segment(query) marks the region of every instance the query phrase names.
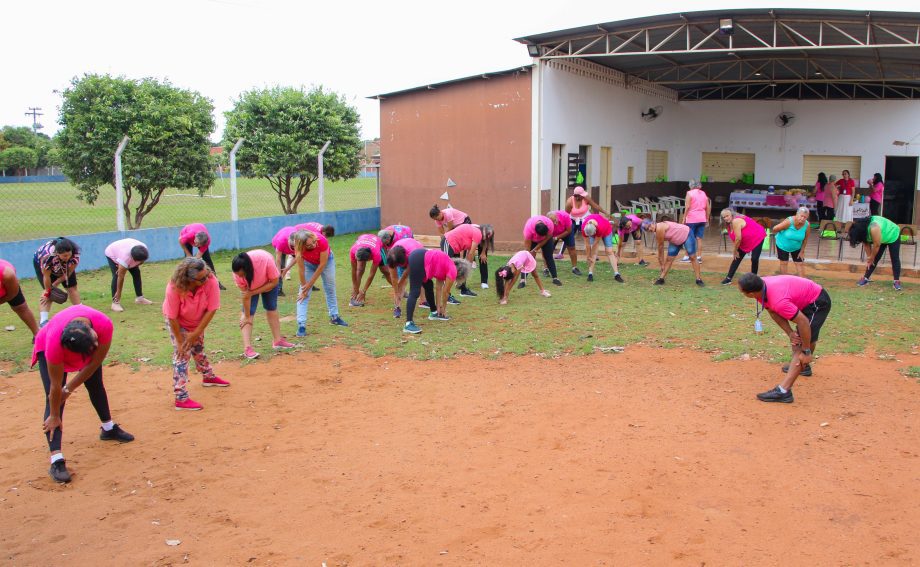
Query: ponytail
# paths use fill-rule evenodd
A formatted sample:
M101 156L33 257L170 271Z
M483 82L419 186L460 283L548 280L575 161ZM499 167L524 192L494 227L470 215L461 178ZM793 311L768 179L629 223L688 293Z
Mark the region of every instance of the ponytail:
M247 253L241 251L232 261L231 269L235 273L243 270L248 286L251 288L254 277L254 267L251 259Z
M495 272L495 285L496 293L499 299L500 300L504 298L505 285L514 277L513 269L508 265L504 265Z

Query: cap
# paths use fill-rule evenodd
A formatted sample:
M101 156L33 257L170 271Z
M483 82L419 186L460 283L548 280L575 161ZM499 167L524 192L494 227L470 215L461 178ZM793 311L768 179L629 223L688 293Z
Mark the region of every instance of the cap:
M575 195L582 196L582 197L587 196L587 194L586 190L582 187L578 186L579 187L575 187L574 192Z

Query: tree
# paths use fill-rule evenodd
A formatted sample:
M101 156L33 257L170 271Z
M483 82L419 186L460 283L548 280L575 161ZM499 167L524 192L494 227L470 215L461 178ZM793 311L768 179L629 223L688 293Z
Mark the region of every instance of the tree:
M285 214L294 214L311 189L313 183L318 179L317 157L326 141L332 141L324 156L324 177L331 180L347 179L357 175L359 167L358 155L362 147L359 132L359 114L341 95L323 91L322 87L316 87L308 92L290 87L276 87L267 89L243 92L232 110L225 114L227 121L223 144L228 153L239 137L246 140L237 153L237 168L244 174L267 178L275 192Z
M0 152L0 170L12 169L17 171L37 167L38 160L38 156L35 150L22 146L12 146Z
M124 209L129 229L140 228L144 217L156 206L167 187L182 190L196 189L201 196L213 182L209 153L209 136L214 128L212 103L197 92L185 90L151 79L135 80L105 75L87 75L75 79L64 92L59 121L62 127L56 138L58 149L56 153L64 172L79 191L78 197L93 205L103 185L114 186L114 153L125 134L131 139L122 155L123 186L125 191Z

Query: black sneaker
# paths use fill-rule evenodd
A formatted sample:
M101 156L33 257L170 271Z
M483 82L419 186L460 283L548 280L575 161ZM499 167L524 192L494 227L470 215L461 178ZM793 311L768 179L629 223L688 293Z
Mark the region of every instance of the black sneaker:
M278 297L286 297L286 295L283 289L281 290L279 290Z
M573 274L577 276L581 276L582 274L582 273L578 267L573 267L571 271L572 271Z
M757 394L758 399L765 402L793 403L794 399L791 389L784 393L780 392L779 385L769 391Z
M460 295L464 297L476 297L479 295L467 288L465 288L461 290Z
M700 287L704 287L705 285L704 281L702 279L698 279L694 282Z
M135 439L133 435L123 430L118 424L114 424L113 428L108 431L100 428L100 440L111 441L117 441L123 443L131 442Z
M320 290L317 286L313 285L315 286L312 286L312 291L320 291Z
M622 277L619 273L616 273L614 276L615 281L619 282L620 283L625 283L623 278Z
M522 279L519 283L517 287L518 289L522 289L525 287L526 283L526 281Z
M812 377L812 368L810 364L807 364L800 373L800 376L808 377ZM788 372L789 368L789 363L782 366L782 371L784 374Z
M657 285L660 286L665 284L665 279L660 277L655 280L653 285Z
M549 276L550 274L550 272L548 268L544 268L542 272L543 275L545 276Z
M418 306L422 308L428 309L430 310L431 308L427 301L423 301L418 303Z
M640 266L644 266L642 267L649 265L649 263L643 259L640 259L640 260L637 265Z
M557 278L553 278L552 281L553 284L557 286L561 286L563 285L561 281Z
M593 273L589 273L587 277L587 281L589 282L593 282L594 281L594 277Z
M448 298L447 303L453 305L459 305L462 303L458 300L451 294Z
M222 291L226 291L227 289L223 284L219 282L219 290Z
M66 467L65 460L61 459L51 464L49 471L49 474L54 481L64 484L71 482L71 476Z
M721 281L721 285L730 285L732 282L732 278L726 277Z

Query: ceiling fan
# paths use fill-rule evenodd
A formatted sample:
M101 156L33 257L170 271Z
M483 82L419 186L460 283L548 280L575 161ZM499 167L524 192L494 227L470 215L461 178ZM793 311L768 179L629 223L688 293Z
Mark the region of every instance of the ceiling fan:
M793 113L789 112L782 112L775 117L775 123L778 127L785 128L791 125L796 121L796 117Z
M650 122L654 120L658 117L663 113L663 106L657 106L655 107L649 107L647 111L641 113L641 118L647 122Z

